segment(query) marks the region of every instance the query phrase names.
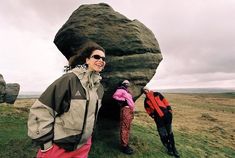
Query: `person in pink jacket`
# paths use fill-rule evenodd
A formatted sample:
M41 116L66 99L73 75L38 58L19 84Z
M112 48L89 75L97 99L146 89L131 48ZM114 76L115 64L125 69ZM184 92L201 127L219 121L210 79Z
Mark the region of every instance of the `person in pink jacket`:
M121 108L120 109L120 139L121 151L126 154L133 154L134 151L133 150L129 145L129 139L130 129L131 123L134 117L134 110L135 106L132 95L131 94L128 89L129 85L130 87L130 83L128 80L124 80L121 85L122 86L119 86L113 95L113 98L118 101L119 104Z

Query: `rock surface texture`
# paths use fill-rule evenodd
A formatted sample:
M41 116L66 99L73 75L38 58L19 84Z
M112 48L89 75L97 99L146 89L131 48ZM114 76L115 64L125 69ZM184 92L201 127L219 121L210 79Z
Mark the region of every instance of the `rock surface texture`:
M143 24L137 20L131 20L119 13L115 11L108 5L104 3L98 4L82 5L76 10L75 10L67 21L57 33L55 37L54 42L63 55L68 59L76 54L76 50L79 49L81 39L85 37L94 41L103 47L106 51L106 66L104 70L101 74L103 78L102 82L105 89L105 94L103 100L103 105L108 106L112 104L112 96L119 82L127 78L131 83L131 89L134 99L137 99L141 94L141 88L145 86L152 78L162 58L161 52L157 41L152 31Z
M0 73L0 103L4 103L5 102L9 104L14 104L15 100L16 100L19 93L20 87L21 86L17 83L6 83L2 75Z
M0 75L0 103L2 103L5 101L4 97L5 99L6 87L6 83L1 73Z
M21 86L17 83L7 83L6 85L6 89L5 102L10 104L14 104L15 100L16 100L19 93L20 87Z

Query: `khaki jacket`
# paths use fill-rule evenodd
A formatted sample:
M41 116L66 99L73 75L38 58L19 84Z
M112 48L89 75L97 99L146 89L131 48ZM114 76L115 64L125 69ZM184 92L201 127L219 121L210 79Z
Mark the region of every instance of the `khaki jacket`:
M88 72L85 68L79 67L81 68L75 68L61 77L51 84L35 103L31 107L28 120L28 136L32 138L33 141L40 145L42 149L47 149L54 143L66 150L71 151L75 150L83 145L91 137L93 130L97 117L98 112L101 106L101 102L103 95L103 88L100 83L101 77L98 73L92 72Z

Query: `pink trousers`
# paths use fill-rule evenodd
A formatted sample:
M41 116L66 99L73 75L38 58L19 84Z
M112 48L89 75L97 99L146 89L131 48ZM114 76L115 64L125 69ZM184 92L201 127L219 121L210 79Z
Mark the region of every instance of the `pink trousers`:
M65 149L61 148L55 144L53 144L53 147L47 151L45 152L41 152L40 148L37 154L37 157L35 158L88 158L88 154L90 150L92 142L90 137L90 139L86 142L88 143L85 144L80 148L74 151L69 152L64 150Z
M129 107L125 106L126 107L122 107L120 113L120 142L121 146L127 146L129 142L129 138L130 132L131 123L134 117L134 113L133 112Z

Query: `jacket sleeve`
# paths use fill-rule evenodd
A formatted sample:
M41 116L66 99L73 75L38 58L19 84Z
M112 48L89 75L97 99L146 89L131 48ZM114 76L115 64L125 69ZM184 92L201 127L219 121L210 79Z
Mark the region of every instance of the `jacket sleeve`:
M130 94L125 90L121 89L117 89L113 96L113 98L119 101L126 101L129 107L133 110L134 110L134 102L132 98L131 94Z
M64 112L64 111L68 110L70 102L71 95L70 92L70 83L68 78L67 80L65 76L63 76L57 80L48 87L45 92L41 95L39 99L35 101L35 102L30 109L28 121L28 135L36 144L41 145L47 142L49 142L53 140L54 134L54 120L56 116L57 115Z
M126 96L126 99L129 106L133 111L135 106L135 105L131 95L130 94Z
M144 103L144 107L149 116L151 116L153 119L155 115L153 108L152 110L148 104L147 99L145 99Z

